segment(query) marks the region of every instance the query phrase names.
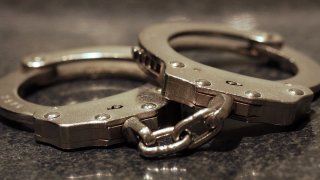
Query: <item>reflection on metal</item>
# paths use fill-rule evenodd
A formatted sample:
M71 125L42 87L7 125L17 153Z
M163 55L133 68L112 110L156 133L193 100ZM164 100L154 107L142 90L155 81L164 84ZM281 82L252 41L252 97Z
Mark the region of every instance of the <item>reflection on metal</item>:
M232 16L228 18L227 17L226 23L232 27L239 30L252 30L256 28L257 26L257 22L254 16L248 13L240 13L242 14L237 14Z
M90 53L85 53L81 54L81 58L88 59L96 59L105 57L105 54L100 52L92 52ZM71 59L76 59L80 57L77 55L69 55L67 56L62 56L62 60L67 60L67 61Z

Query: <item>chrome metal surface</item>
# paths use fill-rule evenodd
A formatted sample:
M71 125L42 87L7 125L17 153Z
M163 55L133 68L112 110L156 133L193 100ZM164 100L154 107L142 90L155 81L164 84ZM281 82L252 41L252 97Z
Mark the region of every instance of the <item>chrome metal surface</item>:
M50 147L34 143L32 133L19 130L19 126L9 126L5 117L0 117L0 175L1 179L107 179L111 180L128 179L163 179L167 180L186 179L190 180L209 179L320 179L319 164L320 160L320 141L320 98L312 103L312 114L309 121L306 117L299 123L289 127L278 127L266 125L260 125L252 127L241 127L244 123L228 119L224 126L223 131L215 140L208 143L193 153L183 156L158 160L142 159L132 148L125 146L117 146L113 148L91 148L84 150L66 152ZM320 5L318 0L309 1L293 0L274 1L270 0L250 1L231 0L201 1L187 0L183 1L163 0L140 1L120 0L100 1L75 0L66 1L62 0L49 1L37 0L15 1L9 0L2 0L0 4L0 36L1 42L0 77L18 67L20 58L27 54L34 52L47 52L77 47L108 44L136 44L137 40L136 36L141 29L157 22L170 21L190 21L219 22L239 29L252 30L257 28L280 33L286 38L286 43L313 57L320 64L319 53ZM191 50L202 56L194 57L204 61L216 60L221 62L218 67L240 73L267 78L271 76L278 80L284 76L276 72L266 71L262 62L251 62L239 64L229 64L220 61L231 62L229 57L222 58L214 53L201 53L204 51ZM66 89L60 87L45 93L51 97ZM51 100L33 96L34 101L45 104ZM57 104L62 104L67 101L60 97L56 97ZM83 95L78 94L72 98L76 100L82 99ZM230 124L235 128L231 131L227 131ZM125 87L129 86L131 82L123 82ZM234 61L241 60L241 57L235 56ZM318 78L320 73L315 73L313 77ZM79 87L88 84L79 82ZM77 88L72 83L69 88ZM105 86L111 86L106 82Z
M121 128L126 119L134 116L147 125L151 129L156 129L158 125L157 118L159 111L167 102L159 92L155 86L148 84L126 92L97 100L69 105L53 107L45 106L29 102L23 99L21 95L27 86L31 86L35 84L47 84L56 80L67 79L82 76L96 77L102 75L106 76L123 75L145 79L143 74L131 57L131 47L123 46L107 47L100 47L68 51L50 54L42 54L27 58L23 60L23 68L19 69L0 79L0 83L2 86L0 90L0 113L4 116L32 128L34 131L36 140L43 142L48 143L63 149L71 149L92 146L105 146L122 142L124 141ZM152 103L152 108L145 109L140 107Z
M147 146L141 141L138 145L140 151L143 156L148 157L157 157L166 155L170 155L181 151L187 149L191 142L192 142L192 138L190 134L187 134L183 136L179 140L174 142L167 145ZM175 127L166 127L168 128L161 129L154 132L154 136L158 139L165 138L163 137L170 136L174 128Z
M145 125L137 118L133 117L126 120L123 127L123 132L130 143L138 144L139 148L142 156L149 157L156 157L174 154L189 148L189 149L193 149L199 147L213 138L219 133L223 126L223 122L230 114L232 108L233 102L232 98L227 95L218 95L213 98L207 108L202 109L198 111L192 115L180 121L174 126L163 128L152 132L152 130ZM199 123L202 124L201 131L205 131L198 135L197 133L193 133L192 129L194 125ZM163 138L168 137L174 142L167 144L163 145L159 145L159 139Z
M127 48L116 46L102 46L98 47L90 47L75 49L61 51L53 53L45 53L33 54L22 59L22 65L29 68L50 67L48 66L58 65L62 63L71 63L75 61L91 61L100 59L102 60L107 58L108 61L112 60L118 60L120 59L124 61L131 61L132 57L131 53L127 50L130 50Z
M242 31L216 24L194 23L165 23L152 26L147 28L139 34L140 49L136 47L133 51L140 66L145 72L162 86L162 93L169 99L191 106L207 107L208 103L212 97L220 93L230 95L234 100L234 105L231 117L236 119L243 120L247 122L259 122L280 125L289 125L307 113L314 94L309 88L316 92L320 89L320 80L314 77L315 73L319 72L320 66L308 57L292 49L282 45L282 38L278 35L261 32ZM295 76L286 80L276 81L265 80L232 73L204 65L196 62L176 52L173 48L182 43L190 47L209 47L217 44L209 38L213 36L217 36L240 41L247 44L239 46L227 44L221 48L235 51L241 54L257 57L268 57L275 58L279 63L295 72ZM185 37L187 40L176 42L173 41ZM297 89L300 93L292 93L291 88ZM236 86L233 84L240 84Z

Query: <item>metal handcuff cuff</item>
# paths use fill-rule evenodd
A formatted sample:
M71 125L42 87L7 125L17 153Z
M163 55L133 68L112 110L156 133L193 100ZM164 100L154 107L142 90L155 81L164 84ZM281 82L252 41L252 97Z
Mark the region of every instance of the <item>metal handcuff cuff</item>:
M281 125L289 125L307 112L313 97L312 89L315 93L320 89L319 80L312 78L314 73L318 72L319 66L307 57L297 52L281 46L282 42L280 36L261 33L237 31L217 25L213 25L189 23L169 23L151 27L142 32L139 37L140 47L133 47L133 58L131 52L131 47L108 47L74 50L58 53L39 55L22 60L23 68L12 73L1 79L0 112L4 116L33 128L37 141L48 143L63 149L71 149L90 146L106 146L127 141L137 143L142 155L148 157L159 156L171 154L184 150L198 147L217 135L223 127L223 120L229 117L250 122L260 122ZM24 88L33 84L41 84L61 79L67 79L76 76L95 76L100 74L113 75L122 74L140 77L144 76L132 59L136 59L140 67L146 74L160 84L162 88L161 94L158 87L149 84L120 94L98 100L65 106L49 107L32 103L21 98ZM228 72L203 65L192 61L174 51L170 44L175 47L192 47L190 48L221 46L214 43L206 37L197 37L175 42L171 40L177 37L190 34L199 35L219 35L244 40L250 44L243 46L234 46L229 44L221 48L235 51L241 54L257 57L263 56L272 57L282 62L291 61L290 67L299 72L293 78L278 82L258 79ZM193 107L201 109L179 122L174 126L158 129L162 118L168 118L162 110L168 102L165 98ZM158 140L165 137L172 138L172 144L159 145ZM192 133L195 125L202 133Z
M116 75L125 75L134 77L143 78L144 75L132 58L131 47L125 46L84 48L49 54L40 54L26 58L22 62L23 67L0 79L1 88L0 95L0 113L5 117L23 124L34 130L36 140L50 144L63 149L71 149L92 146L106 146L123 142L122 124L128 119L133 118L143 122L152 129L158 129L158 117L163 107L167 104L167 100L162 97L155 86L147 84L129 91L97 100L75 104L55 107L50 107L32 103L25 100L21 97L24 91L28 86L45 84L63 79L67 79L81 76Z
M34 130L36 141L50 144L62 149L75 149L84 147L101 146L107 146L128 141L136 144L136 138L134 132L138 133L147 145L156 143L156 137L161 137L171 132L172 127L167 128L152 132L152 130L158 130L161 119L167 118L165 107L168 103L166 99L161 95L159 88L151 84L147 84L129 91L97 100L75 104L54 107L41 105L30 102L23 98L24 90L36 85L46 85L56 81L72 79L76 77L88 77L106 76L110 75L114 76L125 75L145 79L145 76L132 57L132 47L126 46L107 46L103 47L95 47L69 50L60 52L52 53L39 54L27 57L22 60L22 67L15 71L0 79L0 83L2 87L0 91L0 114L9 119L22 124ZM191 143L191 136L186 136L182 141L172 143L167 149L155 152L152 156L175 153L184 149ZM144 156L151 156L143 151L140 152Z
M320 80L315 75L320 71L320 66L308 57L292 49L282 45L282 39L279 35L260 32L252 32L235 30L218 24L188 23L165 23L146 28L139 35L139 41L140 47L133 49L134 56L140 66L147 75L160 84L163 94L166 98L192 107L201 108L195 115L180 122L170 132L173 141L178 141L186 135L193 136L188 148L197 147L211 139L221 130L224 118L228 117L250 123L264 123L278 125L289 125L309 112L310 105L314 94L320 90ZM176 52L172 46L183 43L185 47L196 48L210 48L210 46L235 52L239 54L256 57L270 57L283 67L292 71L295 75L289 79L273 81L255 78L221 70L198 63ZM202 134L194 137L191 129L196 122L208 127ZM209 37L217 37L241 41L235 45L231 43L219 44ZM163 147L148 146L141 143L141 149L151 155Z

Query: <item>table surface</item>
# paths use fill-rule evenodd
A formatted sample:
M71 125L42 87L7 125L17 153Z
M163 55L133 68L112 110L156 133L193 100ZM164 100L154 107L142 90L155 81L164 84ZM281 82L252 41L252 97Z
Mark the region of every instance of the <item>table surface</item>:
M312 105L312 112L309 119L302 119L300 123L286 128L262 125L254 128L246 127L239 128L235 131L223 132L214 140L191 154L168 158L151 160L141 158L136 149L122 145L105 148L91 148L74 151L62 151L47 145L39 144L34 141L33 133L20 129L17 125L8 124L6 118L1 116L0 131L0 178L5 179L58 179L62 178L77 179L107 179L202 179L206 178L231 179L320 179L320 100L315 100ZM320 22L320 1L271 1L267 0L257 1L208 1L171 1L167 0L157 1L104 1L100 0L90 1L81 0L77 1L44 1L38 0L18 1L7 0L0 2L0 77L19 67L19 61L25 55L36 52L47 52L79 47L103 45L137 45L137 35L140 30L151 24L167 21L187 21L218 22L244 30L259 29L280 33L285 39L286 44L294 47L307 54L319 62L318 56L320 44L319 36ZM48 97L59 94L63 88L90 87L98 84L107 86L115 82L111 79L91 82L83 81L61 84L51 88L44 89L32 95L31 100L41 103L50 103ZM233 71L259 77L274 79L286 76L272 69L257 64L233 65L229 63L220 66ZM138 85L131 82L124 81L128 88ZM61 94L56 103L65 103ZM67 98L74 99L84 96L77 94ZM200 54L199 58L206 58L210 55ZM315 74L313 78L319 78L319 74Z

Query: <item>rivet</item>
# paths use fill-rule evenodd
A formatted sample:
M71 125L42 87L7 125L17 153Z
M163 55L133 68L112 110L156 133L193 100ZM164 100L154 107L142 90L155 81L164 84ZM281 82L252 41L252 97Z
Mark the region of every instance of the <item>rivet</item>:
M259 92L250 90L248 91L246 91L245 94L247 97L252 98L256 98L261 97L261 94Z
M212 84L210 82L204 79L199 79L195 81L198 86L209 86Z
M111 116L108 114L100 114L95 116L95 120L97 120L101 121L109 119Z
M171 62L170 63L173 68L181 68L185 66L183 63L175 61Z
M193 70L197 72L202 71L198 68L193 68Z
M147 104L143 104L141 107L142 109L149 110L154 109L156 106L156 104L152 103L145 103Z
M60 113L56 112L50 112L46 114L45 113L44 117L49 120L53 120L59 117L60 117Z
M302 90L294 88L292 88L287 91L292 95L303 95L304 93Z

